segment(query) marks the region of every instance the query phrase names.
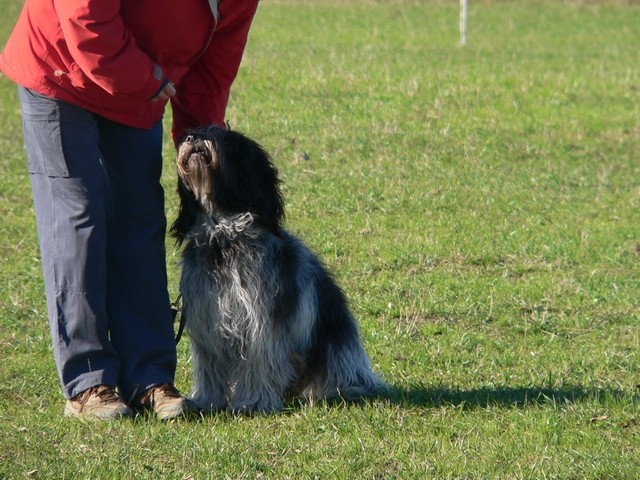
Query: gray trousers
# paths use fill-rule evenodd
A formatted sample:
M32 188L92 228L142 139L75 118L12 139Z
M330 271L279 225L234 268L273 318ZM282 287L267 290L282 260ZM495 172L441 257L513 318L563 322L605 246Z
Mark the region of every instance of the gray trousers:
M69 103L49 98L20 87L24 136L41 253L48 313L55 360L64 395L69 398L90 387L101 384L118 386L125 400L155 384L173 383L176 365L176 353L166 274L164 193L160 183L162 164L162 122L146 131L110 121Z

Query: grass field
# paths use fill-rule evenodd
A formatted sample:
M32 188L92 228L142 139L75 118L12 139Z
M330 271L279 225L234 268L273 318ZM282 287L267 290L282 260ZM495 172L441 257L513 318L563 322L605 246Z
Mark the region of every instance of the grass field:
M230 478L307 479L637 479L640 475L640 158L640 8L638 2L471 1L469 44L459 47L457 1L269 0L261 3L229 109L230 124L260 141L272 153L286 184L288 226L325 259L349 296L374 366L394 387L389 397L358 404L290 404L283 414L253 417L223 414L168 424L147 417L107 425L62 419L63 402L53 364L15 86L0 77L0 358L0 479ZM165 175L168 218L176 213L171 145L167 138ZM188 392L191 372L187 338L179 346L178 387ZM0 44L7 38L22 1L5 0L0 26ZM176 291L178 252L168 244L172 296Z

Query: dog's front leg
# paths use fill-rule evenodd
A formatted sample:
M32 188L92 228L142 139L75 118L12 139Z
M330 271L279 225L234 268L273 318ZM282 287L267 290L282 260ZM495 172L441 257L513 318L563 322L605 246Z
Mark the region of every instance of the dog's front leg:
M290 361L291 356L286 349L274 349L265 355L256 357L252 360L242 359L236 366L232 375L234 385L231 390L229 403L232 410L237 413L249 413L254 412L263 413L278 412L282 410L284 396L291 386L295 375L295 371Z
M194 362L194 385L191 395L193 402L200 408L206 411L215 411L224 410L227 405L227 400L226 395L228 387L229 369L228 362L218 355L192 339L191 345L193 364Z

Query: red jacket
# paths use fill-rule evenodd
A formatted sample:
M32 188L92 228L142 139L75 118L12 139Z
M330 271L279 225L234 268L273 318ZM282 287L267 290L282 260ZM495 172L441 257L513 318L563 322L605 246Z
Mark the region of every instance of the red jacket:
M107 0L26 0L21 15L0 57L0 69L15 82L42 94L70 102L114 121L139 128L149 128L162 117L166 102L149 102L169 80L175 84L177 93L172 99L174 138L186 128L208 124L223 124L231 85L236 76L245 46L250 25L257 7L257 0Z

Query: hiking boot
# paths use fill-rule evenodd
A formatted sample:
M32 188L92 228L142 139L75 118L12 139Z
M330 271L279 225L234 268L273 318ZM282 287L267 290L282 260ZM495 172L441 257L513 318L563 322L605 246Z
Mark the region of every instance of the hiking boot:
M75 396L67 401L64 410L64 415L68 417L76 417L86 419L91 419L110 420L133 416L133 412L120 397L112 387L104 385L99 385L88 389Z
M170 420L190 413L194 413L198 411L196 405L188 399L180 395L176 388L169 384L162 384L151 387L134 401L134 406L138 409L142 409L153 410L161 420Z

